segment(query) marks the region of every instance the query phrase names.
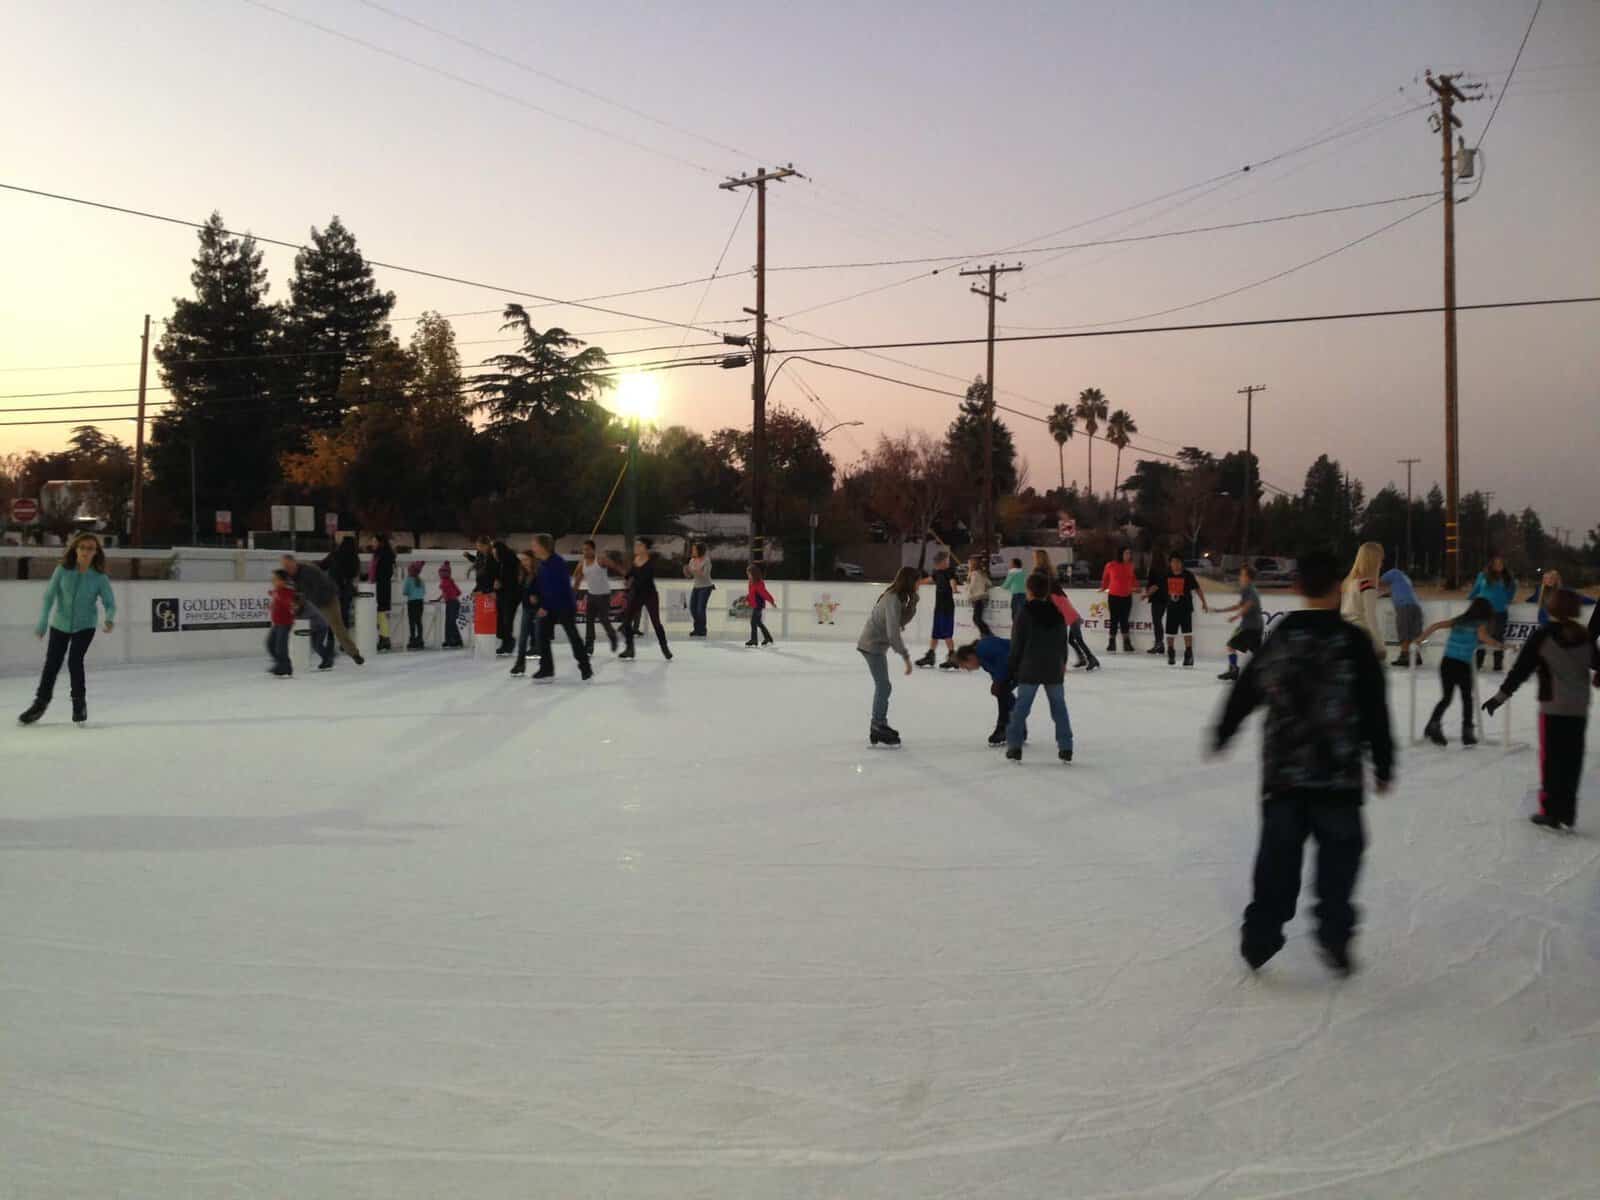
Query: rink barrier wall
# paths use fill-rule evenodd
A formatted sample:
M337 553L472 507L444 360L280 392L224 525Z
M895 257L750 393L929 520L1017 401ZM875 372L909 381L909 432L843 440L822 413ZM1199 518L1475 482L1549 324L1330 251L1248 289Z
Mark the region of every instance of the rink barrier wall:
M263 582L113 581L118 608L115 630L98 634L90 655L98 665L218 658L264 657L269 592ZM882 584L769 581L778 608L766 613L766 623L775 638L791 641L854 642L884 588ZM0 674L37 671L43 653L34 633L46 581L0 582ZM737 580L718 582L708 610L708 635L719 640L745 640L751 633L745 587ZM1108 622L1106 596L1091 589L1070 589L1067 593L1084 620L1086 641L1097 654L1103 653ZM1198 658L1216 662L1226 654L1225 643L1237 628L1224 617L1195 612L1195 649ZM662 617L670 640L684 637L690 629L688 582L660 581ZM375 602L367 585L356 601L354 634L364 654L376 650ZM903 635L914 655L927 648L934 596L924 587L915 617ZM1537 611L1533 605L1513 605L1506 638L1513 656L1536 627ZM423 619L427 646L437 648L443 638L443 605L437 601L437 580L425 574L429 598ZM986 618L995 633L1005 637L1010 631L1010 596L999 588L992 592ZM1261 597L1268 624L1303 606L1295 595L1266 593ZM1131 616L1137 648L1148 649L1152 638L1149 606L1136 598ZM965 595L956 596L956 643L978 636ZM405 605L397 582L390 616L392 640L403 647L406 635ZM1424 618L1431 623L1461 610L1461 601L1426 601ZM462 640L472 646L472 593L463 592L460 625ZM297 635L292 644L297 665L311 662L308 639ZM1392 607L1385 602L1380 611L1390 642L1394 631ZM1216 596L1218 608L1234 602L1232 595ZM295 631L302 634L309 626L301 619Z

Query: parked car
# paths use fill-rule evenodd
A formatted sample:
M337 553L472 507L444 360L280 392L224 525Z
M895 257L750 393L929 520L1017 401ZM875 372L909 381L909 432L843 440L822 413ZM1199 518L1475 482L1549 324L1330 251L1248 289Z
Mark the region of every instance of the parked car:
M1184 560L1184 567L1198 578L1216 579L1221 577L1221 571L1218 563L1207 554L1199 558L1189 558Z
M837 560L835 560L835 573L838 578L844 580L863 580L865 575L864 568L858 564Z
M1092 582L1092 575L1089 563L1085 560L1079 560L1071 563L1063 562L1057 563L1055 572L1057 581L1062 587L1082 587Z
M1292 585L1295 566L1294 560L1275 556L1257 556L1252 563L1255 573L1255 581L1258 586L1273 587L1286 587Z

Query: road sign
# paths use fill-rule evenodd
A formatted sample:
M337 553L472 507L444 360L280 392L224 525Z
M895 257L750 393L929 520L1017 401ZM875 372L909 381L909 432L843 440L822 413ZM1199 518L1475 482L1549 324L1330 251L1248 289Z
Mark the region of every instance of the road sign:
M219 535L231 533L232 527L231 510L217 510L215 514L215 530Z
M27 498L16 498L11 501L10 510L12 523L23 525L32 524L38 519L38 505L36 500Z
M1061 540L1066 541L1074 539L1076 535L1076 522L1074 518L1068 517L1061 517L1058 524L1058 533Z

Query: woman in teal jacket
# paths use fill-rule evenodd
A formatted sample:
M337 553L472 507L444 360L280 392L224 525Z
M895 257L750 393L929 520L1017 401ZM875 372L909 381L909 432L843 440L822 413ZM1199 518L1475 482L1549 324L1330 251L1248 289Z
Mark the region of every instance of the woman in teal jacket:
M34 702L19 718L24 725L37 721L48 708L63 660L69 668L74 723L87 721L84 658L100 620L96 604L104 607L104 628L109 633L114 625L115 603L112 587L105 573L105 556L98 537L86 532L73 538L50 578L36 632L37 637L49 636L46 660Z
M1495 641L1503 640L1507 628L1509 605L1513 602L1516 588L1515 578L1509 571L1501 554L1497 551L1491 553L1488 566L1479 573L1467 597L1468 601L1481 597L1488 600L1495 612L1489 630ZM1503 671L1503 649L1494 653L1493 670ZM1486 651L1479 649L1476 655L1478 668L1482 668Z

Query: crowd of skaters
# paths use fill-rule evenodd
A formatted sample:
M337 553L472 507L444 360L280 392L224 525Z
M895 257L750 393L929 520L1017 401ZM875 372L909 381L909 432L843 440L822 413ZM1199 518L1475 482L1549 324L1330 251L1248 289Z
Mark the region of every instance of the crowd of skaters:
M1283 927L1295 913L1305 841L1317 839L1317 945L1331 969L1348 974L1356 914L1351 898L1366 841L1361 812L1368 760L1378 792L1389 790L1395 775L1384 670L1387 650L1378 615L1380 597L1394 602L1399 649L1392 666L1415 668L1420 646L1442 632L1441 699L1425 729L1431 743L1447 745L1441 723L1458 693L1462 699L1462 745L1474 745L1473 668L1505 672L1504 637L1517 583L1498 554L1473 583L1463 612L1424 628L1413 582L1397 566L1385 571L1382 546L1367 542L1342 580L1331 554L1313 549L1297 562L1296 586L1305 607L1278 620L1269 638L1250 567L1241 569L1238 601L1218 611L1240 626L1228 641L1228 696L1209 743L1220 754L1255 708L1268 710L1263 747L1262 824L1240 953L1255 970L1284 946ZM971 560L966 587L979 637L958 649L954 642L956 569L946 547L927 573L905 566L877 599L857 641L874 685L867 740L874 746L899 747L902 735L889 724L890 652L900 656L906 674L934 665L942 642L945 669L986 672L998 712L989 743L1020 764L1031 710L1041 689L1047 698L1059 761L1071 764L1076 747L1064 687L1069 658L1089 672L1100 664L1083 637L1081 619L1041 550L1031 570L1014 558L1003 584L1013 615L1009 638L998 637L986 619L992 588L983 559ZM557 553L552 536L539 534L522 553L486 537L469 557L474 591L495 596L497 654L516 658L510 674L523 675L530 657L538 657L535 681L555 677L555 634L563 634L583 681L592 678L596 623L619 658L631 659L648 617L664 660L673 658L661 619L652 543L640 537L627 563L603 561L591 539L572 565ZM1483 709L1492 714L1530 679L1537 679L1540 788L1533 824L1555 831L1573 830L1592 690L1600 688L1600 607L1582 621L1586 599L1546 571L1527 600L1538 605L1538 626ZM87 721L86 655L98 628L113 630L117 608L99 538L84 532L71 539L47 585L36 634L49 640L35 698L18 720L32 725L48 711L61 667L69 671L73 722ZM353 537L315 565L285 553L272 579L268 649L276 677L293 674L287 643L297 615L307 616L320 669L332 669L338 647L358 666L365 662L351 635L352 606L364 569ZM1212 611L1199 582L1176 553L1138 581L1131 551L1123 550L1101 575L1110 613L1107 653L1134 652L1129 618L1134 595L1142 591L1152 610L1153 653L1175 666L1181 636L1186 667L1193 665L1193 606ZM398 558L387 536L374 540L365 579L375 588L379 653L393 650L390 619ZM691 638L704 638L713 579L705 546L696 544L682 573L690 582ZM745 571L751 647L773 642L763 616L775 602L756 564ZM423 564L411 562L402 580L410 650L422 646ZM459 646L460 587L448 561L436 567L447 647ZM934 594L928 651L914 663L904 638L925 587ZM624 596L620 638L610 619L613 569L622 577ZM587 594L580 631L578 592Z

